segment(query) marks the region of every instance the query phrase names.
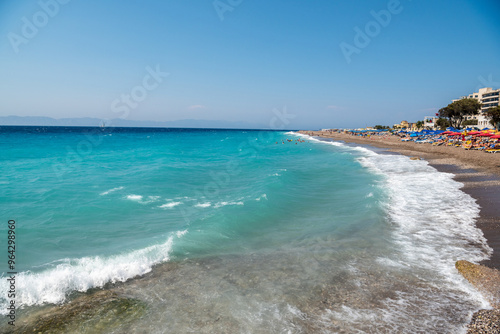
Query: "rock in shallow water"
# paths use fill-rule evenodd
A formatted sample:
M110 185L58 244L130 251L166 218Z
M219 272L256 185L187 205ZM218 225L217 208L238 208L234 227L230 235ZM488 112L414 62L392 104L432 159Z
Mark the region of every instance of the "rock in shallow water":
M126 331L127 326L134 321L145 314L146 309L146 305L142 302L136 299L127 298L118 296L115 292L105 290L80 297L64 305L51 307L47 308L42 311L32 315L22 321L17 329L16 333L108 333L114 330L121 329Z
M475 288L481 292L494 308L500 308L500 273L498 270L486 267L486 266L474 264L468 261L460 260L455 265L457 269Z

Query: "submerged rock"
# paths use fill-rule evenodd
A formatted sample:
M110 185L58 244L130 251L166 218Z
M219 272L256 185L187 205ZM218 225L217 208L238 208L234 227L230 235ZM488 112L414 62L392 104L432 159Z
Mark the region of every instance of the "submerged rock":
M115 292L106 290L80 297L64 305L49 307L29 316L20 323L15 333L107 333L113 330L120 329L125 331L129 324L144 315L147 306L142 302L136 299L127 298L118 296Z

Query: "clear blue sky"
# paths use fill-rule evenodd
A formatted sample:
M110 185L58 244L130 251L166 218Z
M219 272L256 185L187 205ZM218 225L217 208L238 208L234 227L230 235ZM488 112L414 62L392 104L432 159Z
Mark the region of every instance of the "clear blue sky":
M232 0L208 1L180 0L133 1L59 0L33 1L0 1L0 115L109 118L122 117L132 120L151 120L164 121L184 119L243 121L267 125L274 115L271 110L286 107L289 114L295 115L288 128L353 127L380 124L391 125L402 120L416 121L485 84L500 89L500 2L493 0L412 0L368 1L327 0L307 1ZM148 76L147 66L170 74L159 77L160 83ZM368 42L357 36L356 27L372 36ZM346 57L340 45L349 45L357 51ZM372 12L390 13L390 19L384 15L377 24ZM122 96L134 92L133 100L125 103Z

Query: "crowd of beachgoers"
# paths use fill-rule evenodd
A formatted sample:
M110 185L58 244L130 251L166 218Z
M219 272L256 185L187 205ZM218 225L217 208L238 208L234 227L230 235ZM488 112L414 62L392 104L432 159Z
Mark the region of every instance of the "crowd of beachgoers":
M373 130L327 130L331 133L343 133L354 136L367 137L378 136L376 137L398 136L404 142L413 142L423 144L430 144L434 146L445 146L460 147L467 150L477 150L489 153L500 153L500 131L492 130L457 130L451 128L445 131L439 130L405 131Z

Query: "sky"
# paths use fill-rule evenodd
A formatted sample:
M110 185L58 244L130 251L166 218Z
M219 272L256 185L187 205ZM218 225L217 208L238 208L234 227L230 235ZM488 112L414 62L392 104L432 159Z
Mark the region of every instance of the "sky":
M286 128L301 129L365 127L378 124L392 125L403 120L414 122L433 115L452 100L483 87L500 88L500 1L492 0L318 0L314 1L254 0L157 0L133 1L61 0L15 1L0 0L0 116L93 117L103 119L170 121L185 119L239 121L270 127L277 114L281 114Z

